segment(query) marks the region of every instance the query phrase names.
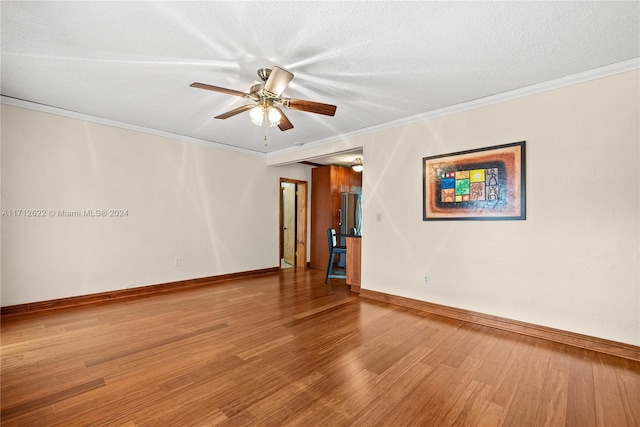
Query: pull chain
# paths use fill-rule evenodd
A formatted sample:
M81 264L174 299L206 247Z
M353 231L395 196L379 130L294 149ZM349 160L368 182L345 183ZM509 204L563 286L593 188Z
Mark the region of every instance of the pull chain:
M264 111L264 118L262 124L262 128L264 132L264 146L268 146L268 140L267 136L269 133L270 126L269 123L269 119L266 108Z

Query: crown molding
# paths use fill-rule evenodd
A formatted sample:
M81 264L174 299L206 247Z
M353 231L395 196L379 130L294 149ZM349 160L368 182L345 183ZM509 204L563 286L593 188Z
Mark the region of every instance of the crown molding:
M220 143L186 136L139 126L94 116L43 104L36 103L20 99L4 96L0 96L0 103L8 105L32 110L85 121L148 134L198 144L255 156L264 158L267 156L263 153L254 151Z
M553 90L634 70L640 69L640 58L634 58L629 60L616 63L556 79L473 100L447 107L407 117L324 139L304 144L304 147L292 147L266 154L268 159L298 151L302 153L306 149L320 146L347 139L409 124L432 118L470 110L520 98Z
M309 148L317 147L339 141L437 117L482 107L523 97L537 94L597 79L606 77L640 68L640 58L634 58L629 60L616 63L564 77L474 100L388 122L304 144L304 147L292 147L272 152L267 154L220 143L171 133L89 115L46 105L4 96L0 96L0 103L81 120L154 135L208 146L269 159L295 152L303 153Z

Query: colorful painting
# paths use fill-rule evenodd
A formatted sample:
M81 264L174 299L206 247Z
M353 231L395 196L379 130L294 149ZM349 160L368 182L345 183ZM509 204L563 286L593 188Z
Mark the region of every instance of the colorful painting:
M423 220L522 220L526 219L525 210L525 141L503 145L423 158Z

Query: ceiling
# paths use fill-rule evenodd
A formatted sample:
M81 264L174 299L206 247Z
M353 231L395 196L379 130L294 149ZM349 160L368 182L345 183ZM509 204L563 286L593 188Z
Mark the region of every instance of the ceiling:
M319 143L417 115L639 57L639 2L311 2L122 2L43 2L1 1L1 93L6 101L22 100L122 124L268 154L310 143ZM257 69L277 65L295 74L283 96L337 105L335 117L284 109L294 128L283 132L276 128L268 129L268 144L264 146L264 129L251 124L247 111L223 121L212 117L248 103L240 97L189 87L195 81L245 92L258 80Z

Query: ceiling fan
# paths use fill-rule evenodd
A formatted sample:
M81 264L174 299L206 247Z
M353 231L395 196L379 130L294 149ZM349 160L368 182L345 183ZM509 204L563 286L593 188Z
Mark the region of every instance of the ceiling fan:
M250 116L253 123L260 126L266 123L271 126L277 125L282 132L294 127L280 107L289 109L326 115L334 116L337 107L333 105L304 100L281 97L282 93L293 78L295 74L274 65L273 69L263 68L256 71L262 82L252 85L248 93L244 92L196 82L192 83L190 87L204 89L242 97L255 103L244 105L214 117L218 119L226 119L251 109Z

